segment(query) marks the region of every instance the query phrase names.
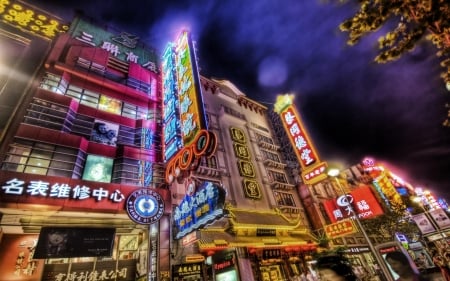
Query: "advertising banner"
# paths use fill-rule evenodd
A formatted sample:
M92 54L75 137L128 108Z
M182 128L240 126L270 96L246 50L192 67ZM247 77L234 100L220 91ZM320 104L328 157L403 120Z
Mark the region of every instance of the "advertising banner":
M413 219L416 223L420 230L422 234L425 234L433 232L436 230L428 218L425 213L420 213L422 214L419 214L412 216Z

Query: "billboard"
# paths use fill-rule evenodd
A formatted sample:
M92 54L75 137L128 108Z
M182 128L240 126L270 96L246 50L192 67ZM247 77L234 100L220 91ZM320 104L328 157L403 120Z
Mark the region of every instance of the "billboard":
M114 228L79 228L57 227L43 227L40 233L35 252L33 257L37 259L60 258L85 257L102 257L111 256L114 244L115 230Z
M373 194L369 186L364 186L366 187L361 187L354 190L348 194L343 195L335 199L329 200L324 201L324 207L328 216L333 223L353 216L355 211L360 219L371 218L383 214L383 211L375 196Z
M119 125L117 124L106 122L105 121L96 119L91 133L90 140L91 141L98 143L114 146L116 146L118 133L119 131Z

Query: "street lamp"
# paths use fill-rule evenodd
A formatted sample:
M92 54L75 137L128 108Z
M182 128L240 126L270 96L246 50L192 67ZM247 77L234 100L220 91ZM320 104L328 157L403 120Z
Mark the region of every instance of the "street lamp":
M388 269L386 268L385 264L382 259L381 256L378 255L376 250L373 244L362 225L357 213L355 212L351 203L352 202L347 202L348 205L345 207L353 214L352 218L356 223L359 230L361 232L365 239L368 245L371 252L374 256L384 275L386 276L390 276L390 273L388 273ZM327 175L333 178L336 182L340 192L345 196L347 197L348 195L345 191L338 178L340 174L340 173L339 169L333 168L329 168L327 171Z

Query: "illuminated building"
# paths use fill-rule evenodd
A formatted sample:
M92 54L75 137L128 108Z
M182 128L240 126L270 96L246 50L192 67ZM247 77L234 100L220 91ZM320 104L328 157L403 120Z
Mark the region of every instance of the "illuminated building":
M7 123L2 123L0 183L1 240L0 247L0 280L59 280L75 276L101 276L106 280L162 280L170 273L169 240L171 203L169 190L165 188L163 160L161 154L161 90L158 54L151 48L143 44L137 36L102 27L86 19L77 18L61 32L53 31L57 36L51 36L49 28L58 23L42 11L33 12L33 7L15 1L3 10L1 27L2 63L11 65L9 77L1 77L2 88L7 90L1 97L19 97L0 113L11 115ZM33 22L28 31L21 21L14 27L14 19ZM3 45L12 59L4 59ZM40 32L44 25L48 32Z
M314 252L317 246L298 195L294 179L287 171L282 156L278 151L279 146L268 117L266 107L248 98L228 81L209 79L202 77L200 81L204 105L209 131L217 136L217 147L214 154L201 159L197 167L174 180L171 184L172 197L176 198L175 205L182 206L186 199L186 194L194 194L201 185L207 181L225 190L224 214L213 219L207 224L189 232L184 230L186 221L191 223L192 219L183 220L183 226L175 225L174 232L184 231L180 239L175 239L173 246L173 261L177 268L206 260L207 271L214 275L217 280L237 276L242 280L255 280L258 276L262 278L272 272L281 278L287 278L305 270L307 256Z

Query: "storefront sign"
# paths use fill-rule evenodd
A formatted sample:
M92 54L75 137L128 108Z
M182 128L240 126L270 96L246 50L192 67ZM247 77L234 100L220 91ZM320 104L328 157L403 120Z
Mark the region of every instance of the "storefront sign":
M38 259L59 258L86 257L108 257L112 255L115 233L115 228L78 228L56 227L43 227L40 233L35 252L33 257Z
M219 186L210 182L205 182L193 196L186 195L184 199L181 202L179 206L175 207L174 214L174 219L177 232L174 238L179 239L183 237L187 234L202 227L207 224L224 215L225 190Z
M61 23L59 19L47 13L21 1L2 1L0 5L0 17L2 22L13 26L19 29L47 39L52 39L61 33L65 33L69 30L69 26Z
M348 235L357 232L357 229L354 223L351 219L347 219L332 224L326 225L324 229L327 236L328 237L332 239L335 238L342 236Z
M203 263L188 263L190 264L185 264L173 265L172 268L172 280L202 280L202 275Z
M75 263L51 264L45 264L41 281L50 281L73 280L92 280L115 281L134 281L136 272L136 259L130 259L128 260L122 260L116 261L116 260Z
M6 171L0 171L0 204L26 204L55 206L61 210L87 210L91 212L116 212L125 210L125 198L134 191L137 187L117 184L86 181L83 180L31 174ZM161 189L154 192L156 192L165 198L170 198L170 191Z
M149 188L136 190L131 193L126 202L126 206L127 212L130 218L135 222L139 224L152 224L156 222L161 218L164 213L164 201L159 194L155 191Z
M139 44L139 38L138 36L123 32L119 34L107 33L104 28L96 26L82 19L78 19L72 25L71 35L77 40L94 47L99 47L118 59L131 63L136 63L142 65L143 67L155 72L157 71L157 65L158 57L155 51L146 49Z
M82 185L71 186L65 183L44 181L40 180L32 181L27 182L16 178L12 178L2 185L3 194L20 196L27 194L34 197L42 197L64 199L85 200L93 197L97 201L108 200L117 203L119 203L124 200L124 197L120 190L116 190L111 193L107 190L101 187L92 189L88 186Z
M350 193L339 197L333 200L328 200L324 202L324 206L327 213L331 221L334 223L343 219L352 217L356 211L357 216L361 219L371 218L383 214L383 211L377 200L368 186L364 186L366 187L361 187L354 190Z
M282 96L278 96L274 109L280 116L283 125L286 131L288 137L291 143L303 170L320 161L319 157L312 144L306 131L299 115L293 103L293 95L286 95Z

